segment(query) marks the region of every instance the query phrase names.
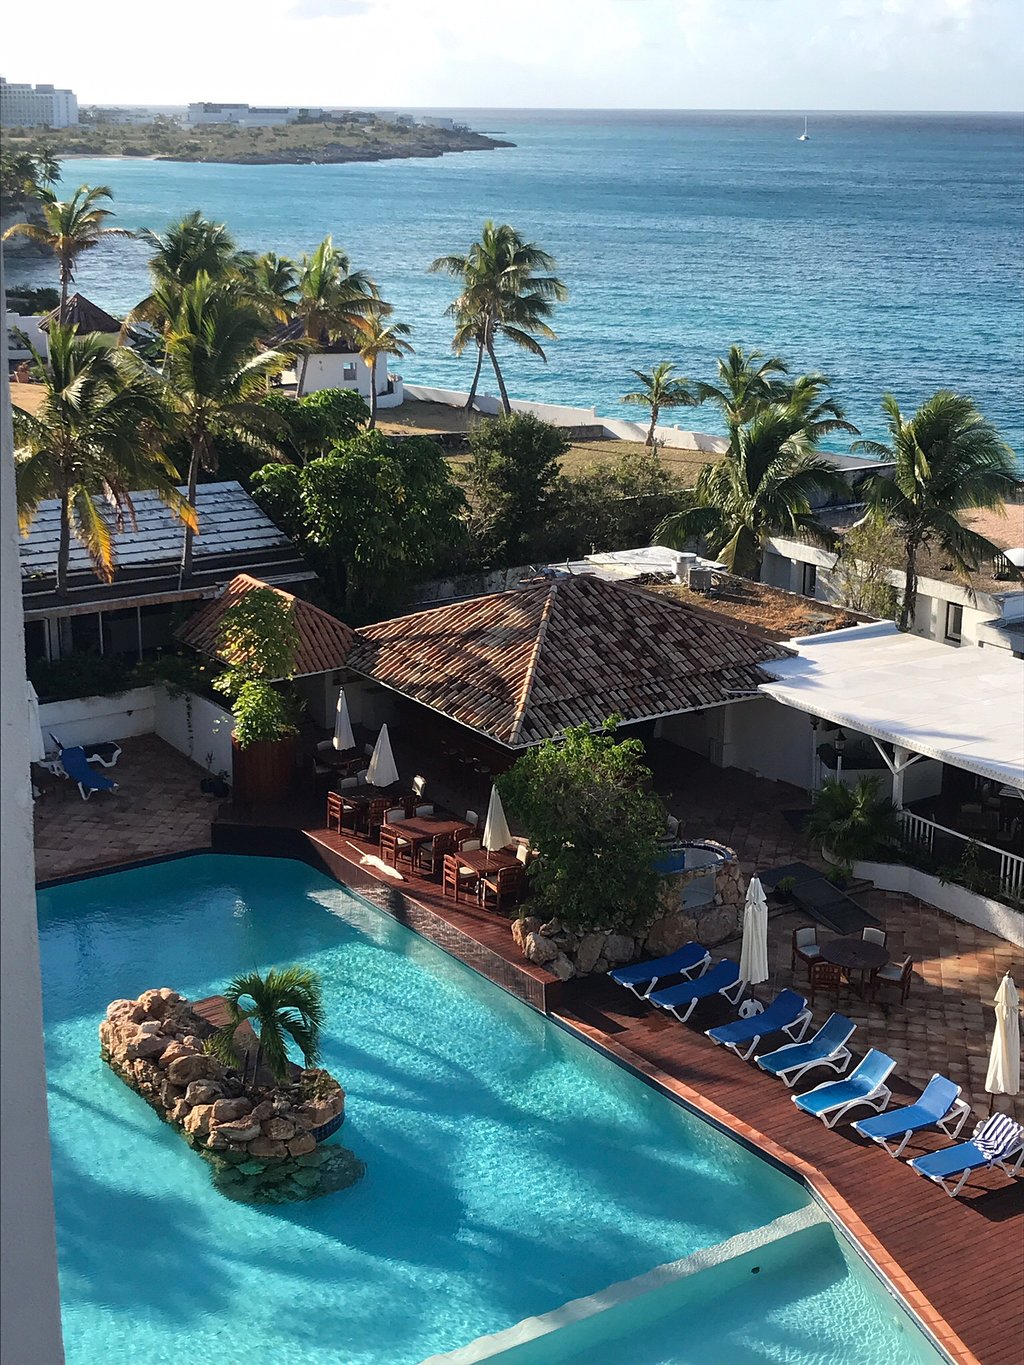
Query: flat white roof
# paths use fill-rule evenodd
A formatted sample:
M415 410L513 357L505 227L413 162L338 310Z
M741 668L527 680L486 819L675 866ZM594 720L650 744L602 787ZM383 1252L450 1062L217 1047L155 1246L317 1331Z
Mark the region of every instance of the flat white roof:
M680 552L661 546L644 546L635 548L611 552L596 553L585 556L585 561L597 569L607 571L606 576L625 580L652 573L675 575ZM721 562L694 556L696 567L724 572L726 565Z
M866 735L1024 790L1024 663L1005 650L970 646L956 648L897 631L893 623L877 623L790 641L798 656L761 665L778 680L758 689L779 702Z

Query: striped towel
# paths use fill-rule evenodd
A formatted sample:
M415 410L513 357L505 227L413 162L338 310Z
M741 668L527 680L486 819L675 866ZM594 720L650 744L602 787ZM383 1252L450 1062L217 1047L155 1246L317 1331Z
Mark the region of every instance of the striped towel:
M988 1160L992 1161L1001 1159L1024 1141L1024 1128L1007 1114L997 1113L989 1116L977 1127L972 1141Z

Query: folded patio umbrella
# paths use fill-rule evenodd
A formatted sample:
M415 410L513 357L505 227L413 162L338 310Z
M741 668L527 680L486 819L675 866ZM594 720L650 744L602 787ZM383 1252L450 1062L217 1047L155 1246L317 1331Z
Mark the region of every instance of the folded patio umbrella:
M38 697L32 682L26 682L27 690L28 727L29 747L29 761L35 763L42 763L46 757L45 744L40 721Z
M742 944L740 958L740 977L749 984L755 985L768 980L767 932L768 920L768 906L759 877L753 876L748 886L744 908Z
M387 725L383 723L368 767L367 780L368 784L383 788L391 785L400 779L391 748Z
M350 721L345 691L342 687L339 691L336 712L336 718L333 739L333 747L337 750L342 751L355 748L355 741Z
M996 1020L985 1087L986 1091L993 1095L999 1094L1016 1095L1020 1088L1021 1043L1020 1034L1020 1007L1019 994L1008 972L1000 984L994 1000Z
M482 843L487 852L496 852L511 843L511 835L497 787L492 785Z

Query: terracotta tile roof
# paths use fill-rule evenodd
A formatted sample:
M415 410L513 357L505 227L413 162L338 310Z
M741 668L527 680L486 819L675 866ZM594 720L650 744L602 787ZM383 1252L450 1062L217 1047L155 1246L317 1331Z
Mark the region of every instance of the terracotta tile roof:
M321 609L274 586L274 591L293 605L293 616L299 638L295 659L295 676L303 676L344 668L356 635L351 628ZM250 590L272 586L247 574L239 574L228 583L220 596L208 602L177 630L176 635L180 641L201 652L225 662L227 658L218 648L221 621L226 610L237 602Z
M600 725L611 712L628 722L699 709L731 700L733 692L748 692L769 679L758 665L768 660L789 657L792 652L775 643L711 620L670 599L618 583L583 575L538 582L512 591L475 598L362 628L348 660L348 667L513 748L555 737L574 724Z

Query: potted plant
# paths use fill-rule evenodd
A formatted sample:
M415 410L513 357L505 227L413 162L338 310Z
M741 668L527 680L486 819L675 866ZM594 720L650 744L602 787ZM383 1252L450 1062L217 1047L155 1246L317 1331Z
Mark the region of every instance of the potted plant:
M817 794L813 808L805 823L805 834L818 841L827 860L835 865L840 876L852 874L852 864L857 861L889 857L899 842L900 831L897 812L894 804L879 792L879 778L867 775L851 788L837 780L828 780Z
M250 590L223 614L219 637L220 653L229 666L213 685L231 699L234 724L232 737L234 782L237 799L252 802L271 802L287 798L295 772L295 746L298 700L287 685L293 674L297 640L290 599L269 587Z
M786 876L779 879L775 887L775 895L782 903L790 903L793 898L793 892L797 884L796 878L792 876Z

